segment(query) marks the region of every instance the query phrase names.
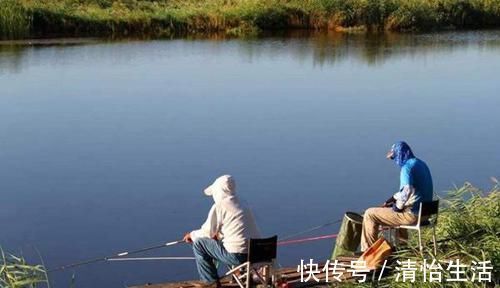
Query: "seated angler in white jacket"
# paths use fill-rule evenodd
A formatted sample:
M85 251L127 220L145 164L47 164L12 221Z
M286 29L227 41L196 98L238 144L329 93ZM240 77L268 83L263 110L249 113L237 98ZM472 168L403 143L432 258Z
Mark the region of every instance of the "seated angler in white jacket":
M238 265L246 261L247 257L248 244L249 238L257 238L260 236L252 213L249 208L243 205L235 194L235 183L233 178L229 175L224 175L216 179L214 183L204 190L205 195L213 197L214 203L209 212L207 219L200 229L192 231L184 236L184 240L189 243L193 243L193 249L199 274L202 281L203 285L214 287L220 286L217 270L216 262L227 265Z

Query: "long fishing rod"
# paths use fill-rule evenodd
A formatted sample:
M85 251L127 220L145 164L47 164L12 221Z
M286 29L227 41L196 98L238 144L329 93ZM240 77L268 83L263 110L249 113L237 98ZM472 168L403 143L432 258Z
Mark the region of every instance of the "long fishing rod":
M122 257L133 254L135 254L161 248L174 245L185 242L184 240L169 242L162 244L153 246L131 251L127 251L123 252L113 255L102 257L95 258L82 261L66 265L60 266L60 267L48 270L47 272L54 272L76 267L104 261L120 261L119 258L126 259ZM282 241L310 232L338 223L343 220L341 219L331 222L330 222L301 231L285 237L281 239ZM131 259L121 260L124 261L135 261ZM167 259L166 258L161 260L173 260L175 259ZM140 260L147 260L147 258L144 258ZM149 259L152 260L159 260L161 259Z
M291 239L297 236L298 236L321 229L322 228L324 228L328 226L340 223L343 219L343 218L337 220L329 222L303 230L293 234L288 235L284 237L280 237L280 241L283 241Z
M107 261L147 261L170 260L195 260L195 257L181 257L176 256L172 257L128 257L112 258L108 258ZM277 245L280 246L294 244L299 244L307 242L322 240L327 239L337 238L337 234L330 234L326 235L304 238L291 240L279 241L278 240Z
M135 261L132 258L128 259L122 257L129 255L143 252L161 248L174 245L186 242L183 240L179 240L177 241L169 242L162 244L153 246L131 251L127 251L123 252L117 254L104 257L100 257L86 260L62 266L46 271L49 272L54 272L76 267L90 264L103 261L121 261L118 259L127 259L122 261ZM313 227L307 229L281 238L282 243L281 245L291 244L292 242L289 243L285 241L294 237L320 229L334 224L340 223L343 219L343 218L337 220ZM188 260L189 257L162 257L162 259L153 259L155 257L150 257L151 259L147 258L140 258L140 260ZM183 258L181 259L173 259L175 258Z
M109 261L147 261L166 260L194 260L197 258L193 257L128 257L130 258L124 257L126 258L110 258L106 260Z
M108 256L95 258L82 261L66 265L53 269L46 271L51 272L63 270L70 268L73 268L79 266L86 265L98 262L105 261L116 261L118 258L129 255L143 252L161 248L178 244L186 242L183 240L179 240L177 241L169 242L158 245L143 248L135 250L129 251L120 252L120 253ZM114 258L116 260L110 260Z
M278 241L277 244L279 246L294 244L298 244L306 242L321 240L326 239L337 238L338 234L327 234L329 235L325 235L313 237L298 239L290 240Z

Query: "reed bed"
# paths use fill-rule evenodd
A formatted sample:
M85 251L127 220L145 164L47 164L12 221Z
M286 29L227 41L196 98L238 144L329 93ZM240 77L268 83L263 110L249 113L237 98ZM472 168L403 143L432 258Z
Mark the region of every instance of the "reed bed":
M164 36L221 32L231 35L246 35L268 30L301 28L302 29L334 29L338 30L351 29L405 31L445 29L459 29L500 27L500 0L0 0L0 35L4 38L21 38L29 32L30 37L69 36L143 36L160 37Z
M24 258L15 256L15 255L5 253L1 248L0 251L0 287L5 288L28 288L42 287L50 287L45 268L41 265L29 265Z
M499 287L500 283L500 188L497 180L493 178L494 184L493 188L487 192L482 191L469 183L449 191L447 195L441 199L441 206L436 231L438 243L437 255L433 255L432 235L430 229L423 229L423 235L424 251L423 256L419 251L416 237L411 237L408 247L396 251L391 260L393 263L388 277L382 278L382 281L375 283L381 287ZM416 281L412 283L408 281L404 282L396 280L397 271L393 270L396 265L395 261L405 261L409 259L417 264ZM472 277L475 272L470 268L473 261L492 261L488 266L494 267L492 273L492 282L473 282ZM424 282L423 272L419 269L425 258L429 265L435 259L442 267L442 282ZM465 275L468 280L464 282L447 282L444 280L456 278L447 268L450 260L454 261L457 259L467 266ZM348 284L344 286L367 287L372 287L372 283L352 285Z
M10 39L21 38L29 35L29 31L31 27L30 18L28 11L25 8L19 1L15 0L0 0L0 39Z

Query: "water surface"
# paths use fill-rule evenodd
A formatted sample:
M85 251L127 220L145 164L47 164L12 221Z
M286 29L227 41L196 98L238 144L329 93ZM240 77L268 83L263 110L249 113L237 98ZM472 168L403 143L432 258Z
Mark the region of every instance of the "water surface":
M53 267L79 260L177 239L203 222L212 200L202 196L201 190L218 175L231 172L237 180L240 194L253 206L263 234L285 236L341 217L346 210L359 211L382 202L398 189L398 168L383 156L393 142L400 139L408 140L416 155L429 163L438 193L468 181L486 189L490 186L489 176L498 176L500 130L499 111L500 31L412 35L349 35L322 33L314 34L297 33L284 36L245 40L177 40L74 43L62 46L51 43L24 46L13 43L0 45L0 192L3 200L0 206L1 246L12 252L22 251L28 258L36 260L35 248L40 251L47 266ZM102 263L76 269L77 287L121 287L134 284L196 278L195 265L189 261L166 262ZM333 243L326 241L280 248L280 265L295 265L303 258L323 259L329 256ZM150 253L156 256L191 256L189 247L183 245ZM51 275L54 287L69 287L72 270ZM317 231L311 235L334 233L338 225Z

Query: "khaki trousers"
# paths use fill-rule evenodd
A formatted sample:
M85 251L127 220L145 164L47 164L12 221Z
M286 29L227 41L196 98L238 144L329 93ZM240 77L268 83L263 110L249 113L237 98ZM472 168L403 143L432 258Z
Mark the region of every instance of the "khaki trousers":
M396 212L389 208L376 207L374 208L370 208L366 210L363 216L363 220L361 242L361 250L364 251L374 244L378 238L380 225L392 227L403 225L411 225L416 223L419 218L409 211L400 212ZM406 229L398 229L400 238L407 239L407 233Z

